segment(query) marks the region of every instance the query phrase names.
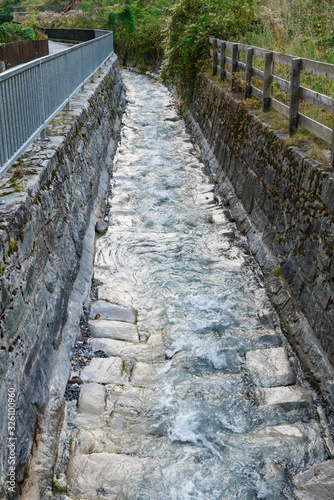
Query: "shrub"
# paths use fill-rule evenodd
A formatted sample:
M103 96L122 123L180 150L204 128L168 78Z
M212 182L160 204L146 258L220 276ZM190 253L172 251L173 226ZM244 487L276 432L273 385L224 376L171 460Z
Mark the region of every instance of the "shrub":
M4 24L5 23L10 23L13 19L14 17L12 13L10 12L0 12L0 25Z

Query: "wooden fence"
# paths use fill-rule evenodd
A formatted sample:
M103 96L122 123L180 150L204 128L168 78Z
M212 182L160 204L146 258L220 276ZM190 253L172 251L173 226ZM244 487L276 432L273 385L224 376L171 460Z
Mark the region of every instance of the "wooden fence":
M9 69L23 63L25 63L35 59L49 54L48 43L47 38L42 40L24 40L3 45L0 46L0 60L5 62L6 69Z
M214 38L208 38L208 43L213 45L210 51L213 61L213 76L217 75L219 69L220 79L232 78L232 88L236 78L235 72L245 71L244 98L254 96L263 102L263 110L267 111L271 107L289 119L290 134L294 134L297 130L299 125L331 145L331 164L334 168L334 138L333 129L326 126L310 118L299 112L300 99L334 114L334 99L304 87L300 85L300 72L303 71L334 80L334 65L275 52L239 43L235 43ZM290 105L288 106L271 96L271 88L273 83L280 89L289 94L290 98ZM275 75L275 63L291 67L291 77L289 81ZM264 59L264 71L253 67L253 56ZM252 76L264 83L262 89L255 87L252 83ZM246 63L240 62L239 57L240 52L246 54ZM231 50L231 58L226 56L226 48ZM230 65L231 72L226 71L226 64Z

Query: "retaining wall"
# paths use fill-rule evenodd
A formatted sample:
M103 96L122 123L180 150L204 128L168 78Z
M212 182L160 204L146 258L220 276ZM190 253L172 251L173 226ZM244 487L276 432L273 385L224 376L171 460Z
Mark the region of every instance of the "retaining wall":
M220 87L209 79L201 77L197 81L187 118L211 166L219 192L227 201L240 230L247 235L251 250L262 267L268 292L280 316L283 328L309 376L311 382L320 388L326 400L334 407L333 381L334 377L334 204L334 174L332 170L327 171L298 148L287 146L281 136L267 125L261 122L245 106L240 97L230 93L224 93Z
M95 220L95 214L99 214L108 187L113 155L116 148L123 109L123 85L115 55L114 56L93 83L87 84L85 93L78 94L71 102L72 111L62 113L48 129L50 142L35 142L0 182L0 200L5 203L0 206L0 260L1 264L0 305L0 381L0 431L1 445L0 478L3 486L8 470L6 441L8 437L7 390L14 387L16 394L16 479L19 484L24 484L22 498L39 498L39 493L46 485L54 463L59 427L62 415L64 393L70 369L71 350L78 332L83 303L86 299L91 283ZM0 492L1 498L18 498L18 489L11 495L2 485Z

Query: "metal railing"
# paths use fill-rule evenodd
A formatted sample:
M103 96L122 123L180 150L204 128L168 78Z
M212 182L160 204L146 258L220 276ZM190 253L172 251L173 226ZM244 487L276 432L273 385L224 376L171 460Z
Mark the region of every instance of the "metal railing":
M40 135L45 139L45 127L69 101L84 85L113 53L113 35L111 31L95 39L80 44L53 55L49 55L0 74L0 178L35 139Z

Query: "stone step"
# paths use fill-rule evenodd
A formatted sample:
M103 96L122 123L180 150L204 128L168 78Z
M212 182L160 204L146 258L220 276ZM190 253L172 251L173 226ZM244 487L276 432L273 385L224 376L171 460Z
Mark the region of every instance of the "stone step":
M256 389L256 395L260 405L267 406L290 403L302 403L304 402L312 404L313 402L312 391L306 389L298 386L289 386L266 388Z
M259 387L273 387L291 385L295 383L295 376L292 370L286 351L282 346L277 348L273 348L261 349L247 352L245 366L249 371L254 382Z
M90 310L89 318L93 320L97 319L118 321L132 323L137 323L137 312L135 309L126 307L111 303L105 300L98 300L92 303Z
M92 426L88 428L80 428L73 434L71 444L71 456L80 454L103 453L120 453L128 455L139 455L152 456L163 447L165 452L169 445L171 448L168 436L158 437L148 433L132 431L127 428L125 430L112 428L108 426L97 428Z
M92 348L93 352L102 351L109 356L120 356L123 360L128 359L149 363L150 362L157 362L165 359L165 346L162 344L155 345L153 346L146 343L138 343L134 344L130 342L125 342L122 340L118 340L106 338L92 338L88 340Z
M305 471L298 474L293 478L294 490L294 498L297 500L333 500L334 496L334 460L329 460L314 465Z
M93 358L90 363L90 365L84 368L81 374L81 378L83 382L95 383L102 384L117 384L122 383L122 368L123 366L122 359L118 357L112 357L108 358Z
M107 398L107 409L109 413L119 409L124 409L135 412L138 414L149 415L155 412L160 400L159 394L152 389L139 387L128 387L116 386L113 391L112 390Z
M171 363L150 364L141 362L136 362L132 371L131 376L131 384L135 387L142 387L153 388L156 384L158 380L159 373L161 373L164 369L168 369Z
M121 290L117 290L113 284L106 283L98 287L97 291L98 299L101 300L107 299L110 303L114 303L125 307L132 308L132 299L131 295L127 292Z
M81 388L78 401L78 413L87 413L95 415L103 414L106 408L106 390L105 386L97 383L85 383Z
M71 498L90 499L103 498L119 500L122 498L133 498L133 490L141 494L156 483L161 481L161 473L158 461L152 459L105 453L94 453L89 455L83 454L74 456L70 461L66 472L68 489L68 494Z
M120 321L110 321L108 320L100 319L98 320L89 320L89 325L91 334L93 338L98 338L111 339L135 343L139 343L139 335L137 326L132 324Z

